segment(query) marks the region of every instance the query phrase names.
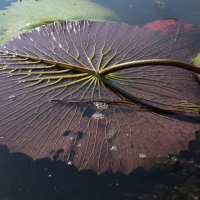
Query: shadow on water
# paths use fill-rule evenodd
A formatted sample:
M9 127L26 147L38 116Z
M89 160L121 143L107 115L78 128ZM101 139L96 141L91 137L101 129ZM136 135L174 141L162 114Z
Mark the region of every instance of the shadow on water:
M47 158L34 161L23 153L11 153L10 155L6 146L0 146L0 199L9 200L17 199L24 200L53 200L57 199L62 200L67 199L74 200L78 199L97 200L108 200L112 199L117 200L142 199L140 200L160 199L164 200L173 199L194 199L200 196L200 139L199 141L200 135L197 131L196 136L197 140L190 141L188 150L180 152L179 156L174 156L172 155L165 159L157 159L153 161L152 167L144 170L141 166L128 175L129 176L119 173L108 172L98 175L89 170L82 171L78 172L76 168L61 161L53 161Z

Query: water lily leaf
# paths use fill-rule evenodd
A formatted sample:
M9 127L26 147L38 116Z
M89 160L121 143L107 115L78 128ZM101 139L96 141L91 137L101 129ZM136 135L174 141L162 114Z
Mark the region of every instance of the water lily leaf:
M54 22L54 21L71 20L77 21L79 20L86 19L96 21L106 20L115 21L119 21L119 19L115 12L109 9L89 1L90 0L51 0L53 1L43 0L38 1L31 0L21 1L12 3L6 10L2 10L1 13L0 28L1 34L0 45L7 41L23 32L27 32L36 27Z
M190 54L194 54L195 57L197 53L196 50L197 49L199 45L198 40L200 30L199 26L192 24L183 23L174 18L170 18L168 19L163 19L157 20L153 22L150 22L144 25L143 28L149 28L152 30L157 31L161 31L167 35L168 36L172 38L178 43L182 46L187 46L190 52ZM190 62L192 61L192 64L196 65L195 60L192 58ZM194 49L194 53L193 51Z
M199 29L199 27L193 24L189 24L180 22L175 18L168 18L166 19L165 18L151 22L148 23L143 26L143 28L149 28L152 30L157 31L163 31L167 36L175 38L176 37L177 37L176 39L177 41L179 36L181 40L181 34L183 34L187 33L187 37L188 37L193 33L195 34Z
M111 169L113 172L120 171L127 174L139 166L144 166L148 161L157 156L165 156L169 154L177 154L181 149L186 149L189 141L195 138L195 131L199 129L199 110L196 105L200 97L199 87L193 79L189 71L172 66L175 62L159 65L152 65L150 61L142 64L141 60L158 58L169 59L174 59L189 63L195 52L199 52L199 48L193 49L192 54L189 50L188 44L179 43L161 32L121 23L105 22L94 22L84 20L76 22L65 21L46 25L14 38L0 47L0 82L1 86L0 93L0 116L0 144L6 144L11 151L23 152L35 159L46 157L67 161L69 165L73 164L79 169L91 169L98 173ZM108 71L121 66L126 66L133 61L138 63L138 67L127 68L122 70Z

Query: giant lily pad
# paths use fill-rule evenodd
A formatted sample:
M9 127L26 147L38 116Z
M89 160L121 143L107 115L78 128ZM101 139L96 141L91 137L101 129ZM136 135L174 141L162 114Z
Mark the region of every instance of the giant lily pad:
M82 19L86 19L96 21L106 20L115 21L119 21L118 17L113 11L109 9L94 3L88 0L42 0L38 1L32 0L28 0L24 1L20 1L12 3L6 10L1 10L0 31L2 34L0 38L0 45L7 41L23 32L27 32L36 27L54 22L55 21L70 20L77 21Z
M189 64L190 60L199 50L198 45L190 51L193 42L192 38L188 37L187 43L180 43L181 39L188 36L182 32L182 37L176 40L162 32L121 23L107 22L93 22L84 20L76 22L66 21L43 26L14 38L0 47L1 66L0 81L1 86L0 93L0 116L0 144L6 144L11 152L23 152L35 159L47 157L57 160L64 160L69 164L73 164L79 169L91 169L100 174L106 170L119 171L127 174L139 166L143 166L148 160L157 156L165 156L169 154L177 154L181 149L186 149L189 141L195 138L195 131L199 129L199 110L195 106L200 97L199 87L194 80L188 70L198 71L200 69ZM195 37L197 43L200 37Z

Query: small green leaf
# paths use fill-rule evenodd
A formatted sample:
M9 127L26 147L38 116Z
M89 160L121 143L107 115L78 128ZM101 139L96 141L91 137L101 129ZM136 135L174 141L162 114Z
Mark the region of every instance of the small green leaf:
M192 60L192 64L196 65L199 64L200 64L200 53L198 53L196 57Z

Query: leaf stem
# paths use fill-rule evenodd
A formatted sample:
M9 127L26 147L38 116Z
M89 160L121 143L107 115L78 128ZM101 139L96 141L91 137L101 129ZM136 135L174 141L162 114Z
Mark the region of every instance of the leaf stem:
M133 61L116 65L110 67L99 71L98 74L99 75L106 75L110 73L113 73L117 71L126 69L131 68L144 66L153 65L164 65L177 67L181 68L198 73L200 74L200 68L194 65L184 62L176 60L164 59L150 59L146 60L143 60Z
M92 69L73 65L69 63L58 62L54 60L43 59L43 58L25 55L13 53L11 52L0 52L0 53L4 53L4 58L6 57L5 55L17 57L34 60L34 61L38 62L42 62L53 65L54 66L58 66L65 69L70 69L85 73L101 75L106 75L118 71L130 68L146 66L153 65L161 65L172 66L181 68L198 73L200 74L200 68L194 65L184 62L178 60L164 59L156 59L140 60L123 63L108 67L99 71L96 71ZM30 62L26 62L22 64L30 64Z

